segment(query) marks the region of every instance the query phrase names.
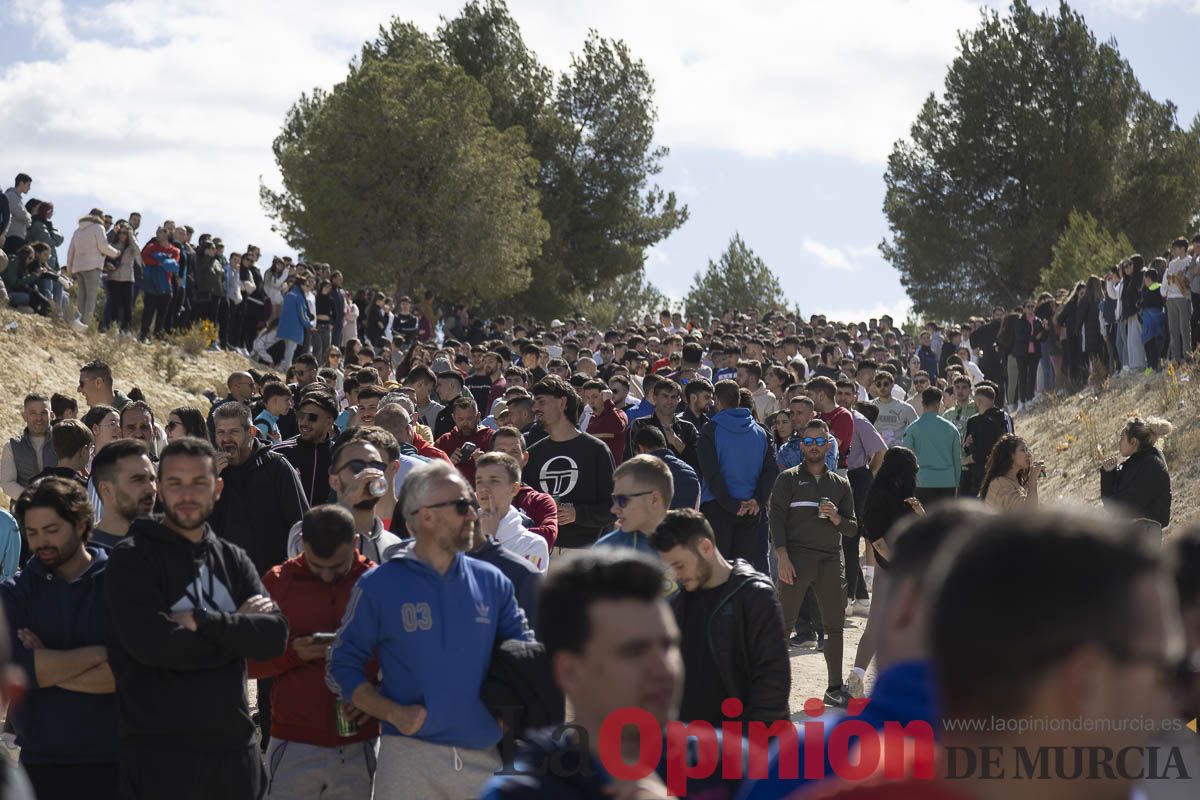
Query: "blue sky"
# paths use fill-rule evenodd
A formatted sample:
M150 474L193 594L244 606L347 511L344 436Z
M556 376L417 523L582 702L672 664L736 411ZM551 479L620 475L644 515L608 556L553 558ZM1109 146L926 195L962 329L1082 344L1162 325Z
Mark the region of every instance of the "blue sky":
M876 246L887 232L881 209L884 166L893 141L905 134L927 92L939 90L957 44L956 31L975 25L981 5L963 0L867 0L844 4L802 2L566 2L511 0L510 7L531 47L555 71L564 68L590 28L627 41L657 81L660 142L672 148L658 181L690 206L692 220L649 254L648 275L668 295L682 298L694 273L719 254L736 229L779 275L788 296L807 313L819 311L842 319L902 313L908 303L895 272L879 257ZM35 195L56 202L58 225L69 233L75 218L97 204L120 216L136 208L154 222L169 217L224 236L231 243L254 241L270 253L288 251L258 206L257 180L278 181L269 147L287 108L301 91L338 82L357 47L395 12L432 31L439 15L453 16L462 3L416 0L401 4L370 0L338 7L315 0L269 3L252 0L8 0L0 6L0 107L7 109L0 173L6 183L19 169L35 175ZM1076 4L1099 39L1113 38L1151 95L1176 102L1185 126L1200 110L1195 33L1200 22L1200 0L1090 0Z

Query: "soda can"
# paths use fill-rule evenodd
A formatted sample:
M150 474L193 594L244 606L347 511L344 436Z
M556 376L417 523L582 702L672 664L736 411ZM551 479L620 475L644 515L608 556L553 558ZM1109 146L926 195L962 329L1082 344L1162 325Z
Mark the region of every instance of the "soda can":
M334 701L337 736L345 738L355 736L358 731L358 727L357 722L348 718L344 712L342 701L335 696Z
M823 505L827 503L831 503L830 497L829 499L824 497L819 499L819 506ZM819 510L818 517L822 519L829 519L828 515L824 512Z

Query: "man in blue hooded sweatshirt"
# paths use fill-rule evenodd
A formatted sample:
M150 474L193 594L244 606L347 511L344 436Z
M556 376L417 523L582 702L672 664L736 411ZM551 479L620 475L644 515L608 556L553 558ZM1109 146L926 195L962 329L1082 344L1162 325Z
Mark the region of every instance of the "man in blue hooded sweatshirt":
M946 502L925 516L912 515L890 533L891 557L876 581L877 602L871 606L883 631L877 654L879 674L874 689L866 706L856 714L847 716L828 711L823 717L825 746L824 778L833 776L828 747L834 728L845 720L860 720L880 731L888 721L905 726L916 723L909 732L916 736L923 722L932 727L937 717L934 679L927 642L927 575L936 555L951 537L969 535L970 525L988 513L975 504L964 501ZM778 752L771 752L767 778L745 783L737 800L775 800L789 796L799 788L819 778L806 775L802 766L797 776L785 778L780 775ZM804 752L804 726L798 726L800 752Z
M23 569L0 586L15 662L24 669L31 687L23 702L10 709L22 762L39 798L85 795L93 799L118 797L117 715L114 678L108 663L103 586L107 565L107 552L88 544L93 526L93 512L84 487L75 481L51 476L34 483L16 500L15 513L33 554Z
M767 433L754 420L750 409L739 407L739 387L735 381L723 380L713 387L716 412L701 434L697 446L702 481L701 510L714 530L719 551L728 560L745 559L761 571L767 572L766 553L760 552L758 530L761 509L765 506L778 473L773 443Z
M501 727L479 696L496 645L508 639L534 640L509 579L495 566L463 555L472 542L480 510L473 491L452 464L434 461L411 470L405 481L402 514L416 542L361 578L354 589L343 624L328 655L327 682L336 695L383 723L373 797L380 800L420 797L474 797L501 764L495 745L501 738ZM379 687L364 679L364 665L377 656L383 677Z

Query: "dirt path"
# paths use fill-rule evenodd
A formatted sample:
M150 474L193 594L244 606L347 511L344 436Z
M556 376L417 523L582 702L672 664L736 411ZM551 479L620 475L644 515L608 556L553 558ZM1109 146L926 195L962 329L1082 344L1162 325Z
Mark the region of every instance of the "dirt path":
M827 687L827 672L824 653L811 647L807 648L790 647L789 651L792 669L792 686L789 704L794 719L803 718L804 703L811 698L822 698ZM846 676L854 662L857 647L867 619L859 617L850 617L843 632L844 643L842 676ZM874 665L868 671L867 689L874 684Z

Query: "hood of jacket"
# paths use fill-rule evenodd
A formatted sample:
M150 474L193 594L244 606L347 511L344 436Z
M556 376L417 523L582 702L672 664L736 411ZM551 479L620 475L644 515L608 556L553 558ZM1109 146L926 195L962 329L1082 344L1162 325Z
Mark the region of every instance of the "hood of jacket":
M104 548L89 545L87 548L93 558L86 569L76 578L74 582L84 581L104 568L104 564L108 559L108 555ZM39 558L33 557L26 562L24 569L30 573L32 577L44 580L62 580L57 575L46 569Z
M90 214L80 217L78 221L80 229L85 228L93 224L103 226L103 218Z
M750 409L739 407L720 411L711 417L711 421L719 429L727 434L738 435L744 435L752 431L756 426Z

